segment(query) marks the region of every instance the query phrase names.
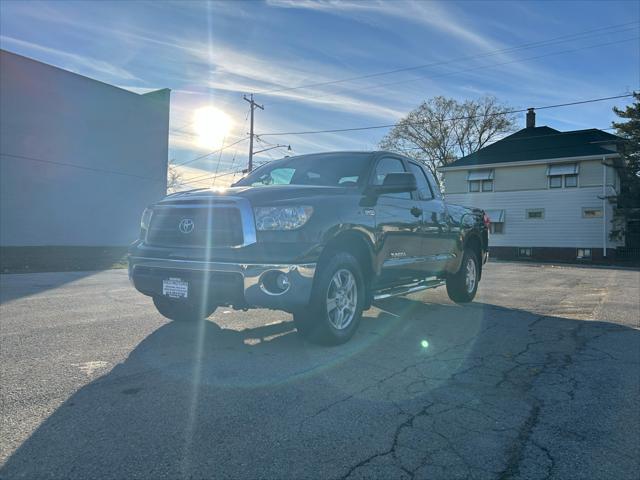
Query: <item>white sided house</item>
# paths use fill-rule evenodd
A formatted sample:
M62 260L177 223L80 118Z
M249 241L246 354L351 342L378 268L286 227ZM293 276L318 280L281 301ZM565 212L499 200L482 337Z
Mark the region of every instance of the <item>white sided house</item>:
M619 158L616 149L617 136L595 129L562 132L546 126L535 127L535 112L531 108L527 115L527 127L474 153L459 159L441 170L443 172L446 198L448 202L485 209L491 221L490 252L493 257L506 259L521 258L573 261L600 261L614 256L616 247L622 245L622 241L609 239L612 228L613 208L612 201L619 192L620 179L613 165Z

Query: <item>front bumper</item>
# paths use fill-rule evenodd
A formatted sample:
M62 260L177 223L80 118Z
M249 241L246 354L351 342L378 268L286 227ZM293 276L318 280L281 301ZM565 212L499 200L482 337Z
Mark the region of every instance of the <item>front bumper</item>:
M254 307L280 309L290 311L306 306L310 301L316 264L251 264L167 259L129 256L129 277L137 290L146 295L162 295L162 280L171 277L183 277L190 283L190 289L198 296L204 295L212 304L223 305L232 305L238 308L250 308ZM269 272L280 272L288 275L289 287L281 293L272 293L265 286L264 281Z

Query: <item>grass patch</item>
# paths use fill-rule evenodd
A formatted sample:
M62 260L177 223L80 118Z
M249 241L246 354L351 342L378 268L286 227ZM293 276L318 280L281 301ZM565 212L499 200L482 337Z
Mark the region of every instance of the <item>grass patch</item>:
M102 270L127 267L127 247L96 247L74 246L37 246L33 247L0 247L0 273L23 273L46 272L79 271Z

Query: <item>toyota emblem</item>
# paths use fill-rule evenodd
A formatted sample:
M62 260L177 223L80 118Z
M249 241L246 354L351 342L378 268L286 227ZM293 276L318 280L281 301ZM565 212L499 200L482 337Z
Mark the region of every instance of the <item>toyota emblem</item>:
M184 234L188 234L192 232L194 228L194 221L190 218L183 218L179 223L178 227L180 231Z

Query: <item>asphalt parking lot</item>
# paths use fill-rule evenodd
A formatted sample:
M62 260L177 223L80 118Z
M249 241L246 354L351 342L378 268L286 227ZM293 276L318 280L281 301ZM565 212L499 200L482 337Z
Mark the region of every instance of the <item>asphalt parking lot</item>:
M356 337L344 346L329 348L306 344L296 334L288 314L267 311L237 312L222 308L201 325L171 323L156 313L149 299L132 290L124 270L80 273L49 273L0 276L2 431L0 435L0 478L248 478L285 479L319 478L638 479L640 475L640 319L639 304L640 271L527 264L489 263L475 303L465 306L453 304L442 288L384 302L366 313Z

